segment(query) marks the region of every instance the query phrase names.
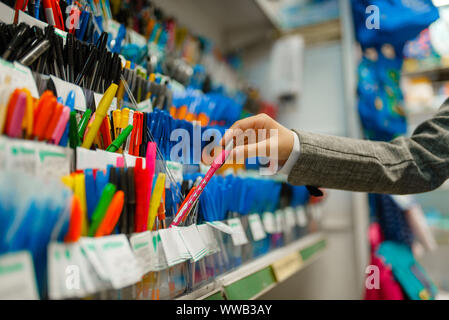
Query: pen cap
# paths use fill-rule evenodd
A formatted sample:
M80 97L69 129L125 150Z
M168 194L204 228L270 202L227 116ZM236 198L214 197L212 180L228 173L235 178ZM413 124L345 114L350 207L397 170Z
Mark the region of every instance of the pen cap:
M132 131L134 126L130 125L126 127L118 137L118 138L113 141L111 145L107 148L107 152L108 151L114 152L117 151L120 147L126 140L129 135Z
M91 225L89 229L89 236L93 236L101 223L116 191L116 186L110 183L107 183L102 192L99 200L94 212L92 216L92 221Z
M117 191L114 196L101 223L98 228L95 234L95 237L98 237L111 234L119 219L124 205L124 191Z
M10 137L17 138L21 136L22 128L22 123L26 108L27 101L27 97L26 93L22 92L19 92L16 102L15 107L13 111L10 123L8 125L7 129L7 133Z
M123 129L127 127L128 126L129 118L129 114L130 110L127 108L125 108L121 110L120 124L119 127Z

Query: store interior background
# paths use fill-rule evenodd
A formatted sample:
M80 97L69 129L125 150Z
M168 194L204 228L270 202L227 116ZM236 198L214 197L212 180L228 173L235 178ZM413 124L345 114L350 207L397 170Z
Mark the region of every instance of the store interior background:
M362 137L357 111L356 83L357 79L356 72L360 54L360 50L354 38L352 15L349 0L338 0L339 17L310 26L294 29L290 34L301 34L305 41L305 49L301 58L303 83L298 87L298 98L291 102L283 103L279 109L278 120L287 127L300 129L312 132L358 138ZM328 244L323 256L287 281L281 284L261 297L263 299L362 299L364 293L365 271L369 257L369 247L367 239L368 218L369 212L366 194L330 190L327 199L322 205L323 222L322 226L328 240ZM258 88L263 100L274 101L275 97L271 96L270 55L276 37L277 25L273 15L280 6L288 0L271 1L267 0L182 0L172 1L156 0L153 2L169 14L178 17L179 23L214 41L223 52L238 52L242 58L242 76L244 80ZM422 256L420 260L425 267L430 265L430 276L439 268L443 270L444 254L447 250L439 248L436 252ZM417 198L421 203L445 209L445 191L436 191Z

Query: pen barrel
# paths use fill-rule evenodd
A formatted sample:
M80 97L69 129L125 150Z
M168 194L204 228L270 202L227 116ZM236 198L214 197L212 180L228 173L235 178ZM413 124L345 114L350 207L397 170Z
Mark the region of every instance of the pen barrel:
M90 149L103 121L107 114L107 111L116 93L117 89L117 85L111 83L111 85L103 96L98 106L95 114L95 118L90 129L85 138L82 145L83 148Z
M50 41L46 40L44 40L41 42L31 50L23 57L19 60L20 63L26 66L30 66L31 65L44 53L50 48Z

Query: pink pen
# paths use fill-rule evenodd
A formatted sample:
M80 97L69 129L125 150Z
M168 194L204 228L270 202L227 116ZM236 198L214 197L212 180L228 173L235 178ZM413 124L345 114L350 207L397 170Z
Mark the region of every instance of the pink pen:
M153 181L155 170L156 162L157 144L154 142L148 142L147 146L146 157L146 164L147 174L149 175L148 179L149 183L147 191L147 195L145 199L145 212L148 213L149 209L150 201L152 190Z
M233 142L231 141L221 153L213 162L210 168L195 190L191 195L189 199L186 199L183 206L179 210L169 227L177 226L183 219L185 215L189 213L193 206L196 202L204 189L212 177L215 173L226 161L230 155L233 148Z
M62 113L53 133L51 141L54 144L58 146L66 127L69 120L70 114L70 108L68 107L64 107Z
M22 123L25 112L26 106L27 97L26 93L22 92L21 91L18 95L16 105L13 112L11 119L11 122L8 127L7 134L9 136L13 138L18 138L21 136L22 132Z

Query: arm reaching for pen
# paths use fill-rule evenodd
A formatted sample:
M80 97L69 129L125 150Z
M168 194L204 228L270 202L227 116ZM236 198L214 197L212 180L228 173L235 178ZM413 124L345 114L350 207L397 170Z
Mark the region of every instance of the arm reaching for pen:
M236 146L233 151L233 156L243 153L245 158L253 151L257 151L258 156L262 150L273 161L278 161L279 165L289 166L288 170L288 179L290 183L298 185L313 185L318 187L365 192L399 194L408 194L426 192L438 188L449 176L449 98L433 118L423 123L416 129L411 138L401 137L395 139L390 142L376 142L310 133L298 130L292 131L284 127L266 115L260 115L237 121L226 134L221 141L222 147L234 138L243 130L277 129L277 139L272 134L262 138L258 137L252 144L245 139L243 144ZM277 154L270 154L272 144L276 144L278 150Z

